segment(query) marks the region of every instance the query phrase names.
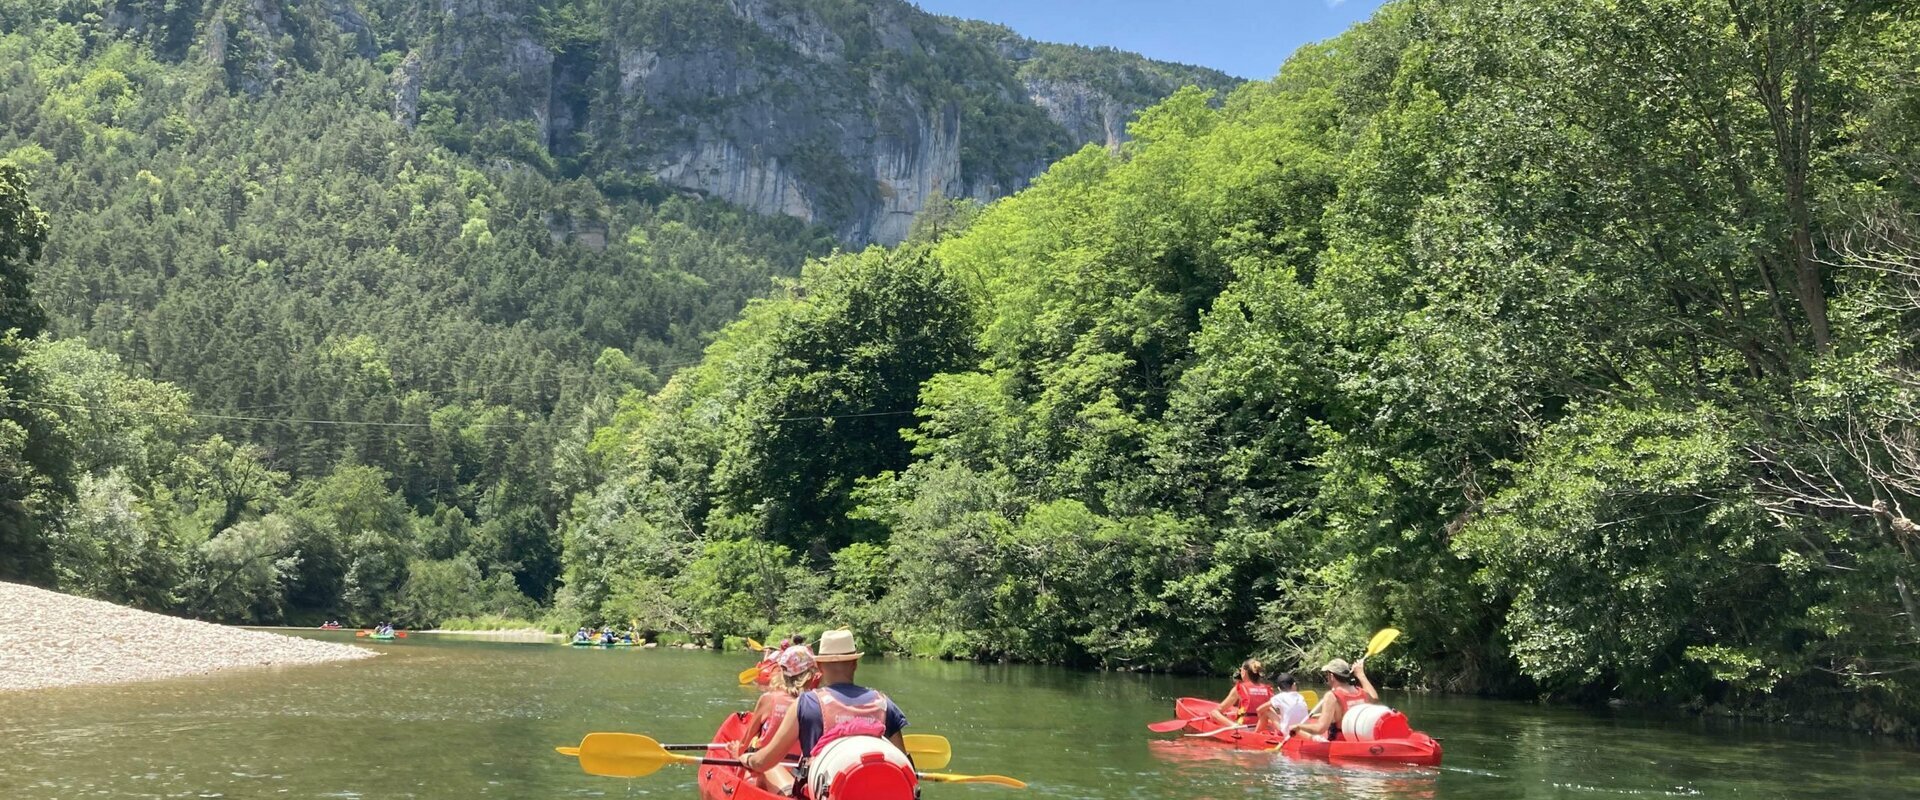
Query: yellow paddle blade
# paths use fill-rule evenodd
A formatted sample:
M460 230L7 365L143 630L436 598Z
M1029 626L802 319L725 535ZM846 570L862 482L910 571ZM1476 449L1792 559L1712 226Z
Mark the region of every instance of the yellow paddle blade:
M950 741L944 736L929 734L906 734L904 738L905 748L917 767L936 770L945 768L951 762L952 752Z
M1370 657L1379 653L1392 643L1399 637L1401 632L1397 629L1387 628L1381 630L1374 635L1370 641L1365 656Z
M1304 700L1306 705L1310 709L1316 707L1319 703L1320 698L1316 691L1310 690L1302 690L1299 692Z
M759 667L755 666L742 671L737 675L739 684L743 686L751 684L756 681L759 671Z
M578 757L580 753L580 748L571 746L561 746L555 748L556 752L571 757Z
M941 773L920 772L919 777L923 780L945 783L974 783L998 785L1013 788L1026 788L1027 784L1019 780L1010 777L995 775L965 775Z
M758 652L762 652L766 649L765 646L750 637L748 637L744 639L750 649Z
M642 735L626 733L590 733L582 741L577 751L582 770L589 774L608 777L636 778L651 774L668 764L701 761L696 757L679 755L666 751L656 740Z

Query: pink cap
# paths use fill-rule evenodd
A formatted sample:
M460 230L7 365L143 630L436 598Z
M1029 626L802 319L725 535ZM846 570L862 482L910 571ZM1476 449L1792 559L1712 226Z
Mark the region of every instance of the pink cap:
M815 668L815 659L810 649L803 645L787 648L778 658L778 664L787 676L797 676Z

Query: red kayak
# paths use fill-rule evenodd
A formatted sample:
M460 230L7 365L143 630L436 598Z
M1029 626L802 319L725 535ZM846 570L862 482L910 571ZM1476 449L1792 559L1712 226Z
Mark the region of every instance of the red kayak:
M743 768L706 765L700 765L699 769L698 784L703 800L792 800L781 795L759 788L747 780L746 772ZM747 713L736 713L728 716L713 737L712 742L730 744L740 740L745 732ZM724 756L728 751L722 748L712 748L707 753L713 756Z
M911 780L911 767L883 767L896 771L890 780L870 780L874 775L866 770L870 767L880 769L881 765L869 764L873 759L854 760L837 769L830 765L834 760L831 749L824 749L814 760L815 770L824 769L834 776L832 795L850 800L917 800L918 793ZM748 780L744 768L710 765L700 765L698 783L703 800L793 800L788 797L758 787ZM714 735L712 742L730 744L745 736L747 713L736 713L728 716ZM711 755L719 756L730 751L718 747L708 750ZM898 769L908 772L904 779L898 777ZM797 751L788 760L798 760Z
M1196 737L1195 741L1212 741L1242 749L1271 750L1279 746L1283 754L1293 758L1381 764L1401 764L1423 766L1439 766L1443 752L1440 743L1424 733L1413 731L1402 737L1385 738L1368 741L1316 741L1306 737L1284 737L1278 734L1241 729L1221 732L1208 737ZM1185 733L1196 733L1215 730L1220 726L1208 716L1218 705L1218 701L1190 697L1177 700L1178 718L1189 720Z

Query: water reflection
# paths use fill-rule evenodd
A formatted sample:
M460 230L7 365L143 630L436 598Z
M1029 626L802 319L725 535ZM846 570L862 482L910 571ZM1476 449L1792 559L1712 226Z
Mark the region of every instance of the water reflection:
M1425 800L1436 797L1437 770L1413 767L1384 767L1334 764L1326 762L1293 759L1271 752L1241 749L1200 739L1154 740L1147 745L1152 757L1176 770L1229 775L1243 797L1278 794L1289 797L1396 798L1407 800Z

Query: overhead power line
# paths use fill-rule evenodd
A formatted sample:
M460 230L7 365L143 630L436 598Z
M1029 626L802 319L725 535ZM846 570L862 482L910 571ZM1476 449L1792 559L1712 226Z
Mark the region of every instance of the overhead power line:
M396 422L292 418L261 417L185 412L181 415L192 418L226 421L238 421L360 427L409 428L433 428L433 423ZM0 402L12 406L57 408L105 413L131 413L158 416L166 412L141 409L130 409L15 399L7 399ZM534 423L474 423L464 427L501 428L521 428Z
M905 410L903 411L894 411L859 413L832 415L817 415L774 418L769 421L775 422L804 421L814 420L825 421L837 419L886 416L907 415L917 413L913 410Z

